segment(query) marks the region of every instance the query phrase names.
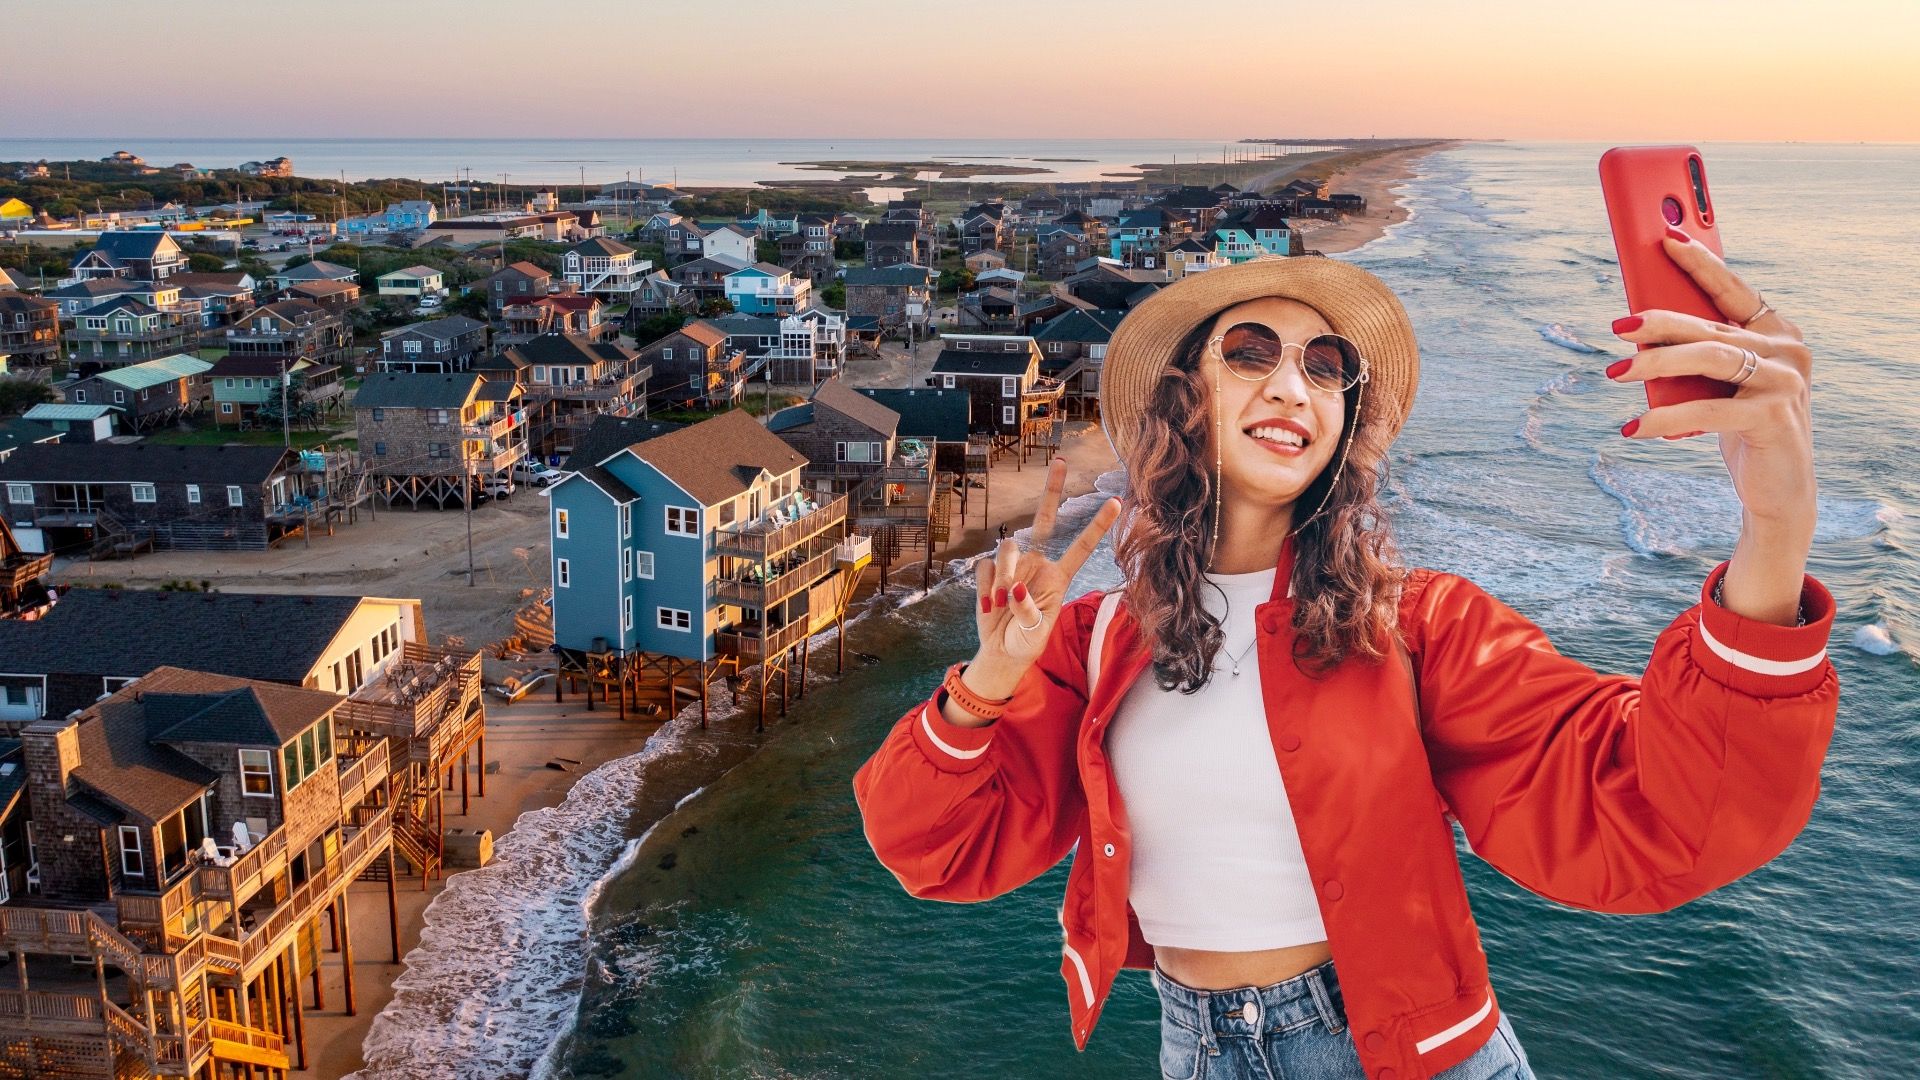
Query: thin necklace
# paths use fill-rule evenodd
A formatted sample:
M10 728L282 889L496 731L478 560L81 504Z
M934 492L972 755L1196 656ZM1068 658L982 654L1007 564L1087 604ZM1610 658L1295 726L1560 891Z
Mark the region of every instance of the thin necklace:
M1240 664L1252 650L1258 639L1257 631L1255 637L1246 648L1242 650L1237 658L1229 654L1229 658L1231 669L1231 676L1236 677L1240 674Z

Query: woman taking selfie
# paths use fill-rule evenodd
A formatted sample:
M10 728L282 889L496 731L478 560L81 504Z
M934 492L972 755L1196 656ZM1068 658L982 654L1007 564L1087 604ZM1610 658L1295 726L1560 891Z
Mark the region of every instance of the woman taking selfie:
M1378 496L1379 465L1412 406L1419 369L1413 331L1399 302L1378 278L1352 265L1318 257L1259 260L1182 279L1135 307L1112 338L1101 385L1102 420L1129 476L1126 501L1108 500L1057 559L1047 555L1066 467L1056 459L1026 549L1007 539L977 563L979 650L900 720L854 780L867 839L913 896L967 903L1006 894L1075 853L1060 915L1073 1040L1083 1050L1119 968L1148 968L1162 1004L1161 1069L1165 1077L1530 1078L1533 1073L1492 988L1454 850L1454 821L1477 855L1526 888L1565 905L1611 913L1663 912L1743 876L1781 852L1810 817L1839 687L1825 653L1834 602L1804 570L1815 520L1808 353L1795 328L1697 242L1674 240L1665 248L1727 311L1756 312L1743 326L1652 310L1615 326L1628 341L1659 344L1607 372L1622 383L1689 372L1739 383L1733 396L1651 409L1621 430L1632 439L1714 431L1745 511L1738 546L1658 638L1643 676L1602 675L1556 652L1538 627L1460 576L1399 566ZM1066 601L1070 580L1121 516L1114 553L1125 587Z

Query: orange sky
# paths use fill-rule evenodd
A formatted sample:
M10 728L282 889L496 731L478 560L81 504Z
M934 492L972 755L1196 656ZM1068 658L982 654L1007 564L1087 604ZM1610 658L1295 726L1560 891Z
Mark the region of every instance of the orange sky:
M504 0L409 4L348 0L295 7L212 0L165 5L124 0L18 4L9 16L9 39L39 45L11 49L0 73L0 136L506 136L1186 137L1414 135L1572 139L1920 141L1920 0L1609 0L1601 5L1535 0L1348 0L1195 7L1194 26L1181 26L1180 7L1134 0L1033 0L977 18L968 6L919 0L723 0L685 5L589 0L548 9ZM75 79L80 66L112 77Z

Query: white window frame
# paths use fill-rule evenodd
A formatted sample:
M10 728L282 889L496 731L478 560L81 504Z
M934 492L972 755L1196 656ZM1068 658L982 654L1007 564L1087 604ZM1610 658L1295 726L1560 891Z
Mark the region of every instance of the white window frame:
M147 878L144 860L144 843L141 837L141 829L135 826L121 825L117 829L122 877ZM127 864L129 853L134 857L134 868L129 869ZM127 841L130 834L133 841L130 851Z
M622 582L631 582L633 574L633 562L631 549L624 549L621 554Z
M698 508L668 505L663 508L663 527L666 534L672 536L698 537L700 533ZM688 527L677 527L677 522Z
M650 580L654 578L655 574L654 554L650 551L634 549L631 553L633 557L634 576L643 580Z
M555 569L554 578L556 588L570 588L570 560L564 557L555 559Z
M30 505L34 503L34 491L32 483L18 483L8 482L7 487L7 495L10 502L17 504Z
M130 483L129 488L131 501L135 503L155 503L157 499L155 487L152 483Z
M1006 425L1010 425L1017 422L1015 406L1009 405L1002 406L1002 423Z
M196 505L201 502L201 492L199 484L185 484L187 503Z
M245 797L270 798L275 795L273 767L274 751L260 749L239 749L238 756L242 792ZM263 773L266 779L266 789L263 793L247 790L247 780L250 775L259 775ZM266 763L264 769L249 767L249 755L256 755ZM336 690L339 682L337 662L335 668Z
M1014 376L1002 376L1002 397L1015 397L1018 393L1018 377Z
M657 608L656 617L656 628L688 633L692 633L691 618L691 612L687 610L671 608L662 606ZM687 625L680 625L683 619Z
M955 376L952 374L942 374L942 389L952 389L956 387Z
M631 503L621 503L618 508L621 534L622 539L631 538L632 534L633 507Z
M564 508L555 508L554 525L554 534L556 539L565 539L570 537L570 523L568 510Z
M634 600L632 596L624 596L622 600L622 631L632 631L634 622Z
M232 507L244 507L244 491L240 485L227 485L227 506Z

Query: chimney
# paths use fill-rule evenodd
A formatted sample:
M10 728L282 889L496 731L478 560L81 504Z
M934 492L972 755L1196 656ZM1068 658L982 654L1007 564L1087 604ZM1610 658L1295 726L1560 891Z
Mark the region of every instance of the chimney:
M71 717L58 719L48 718L30 723L20 734L25 759L30 806L43 808L64 804L70 774L82 763L78 740L79 722ZM46 810L36 811L36 816L45 816Z

